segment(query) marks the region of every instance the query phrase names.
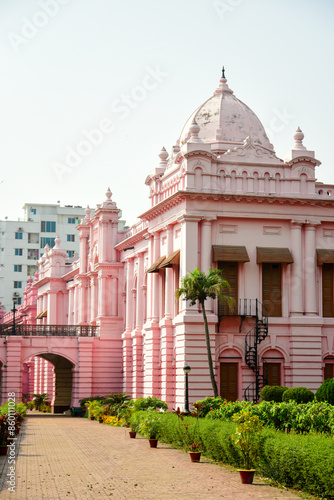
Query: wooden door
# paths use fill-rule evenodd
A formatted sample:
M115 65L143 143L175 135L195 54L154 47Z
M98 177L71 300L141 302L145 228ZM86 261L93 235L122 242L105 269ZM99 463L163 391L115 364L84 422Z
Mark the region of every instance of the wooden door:
M275 317L279 317L282 315L281 310L282 310L281 303L281 264L275 264L264 263L262 266L262 301L268 310L268 316Z
M323 317L334 317L334 309L333 302L334 304L333 289L333 264L323 264L322 269L322 293L323 301L322 299L323 305Z
M238 398L238 363L220 363L220 396L224 399L231 401L236 401Z
M231 289L226 289L225 294L233 298L234 303L230 306L227 305L226 301L222 300L219 300L218 305L218 316L226 316L237 315L238 305L238 262L224 262L220 261L218 264L218 268L222 271L222 275L225 280L229 283Z

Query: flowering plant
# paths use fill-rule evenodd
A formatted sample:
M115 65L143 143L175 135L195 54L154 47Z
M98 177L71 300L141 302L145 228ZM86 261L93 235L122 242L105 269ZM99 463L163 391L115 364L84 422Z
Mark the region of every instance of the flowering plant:
M193 404L195 410L191 412L190 416L197 418L194 426L191 425L191 423L184 423L183 419L184 419L185 414L181 412L179 408L174 412L179 417L180 429L180 434L181 432L183 442L190 452L201 452L202 448L199 429L199 417L201 410L202 404L197 402Z
M258 458L260 449L260 435L263 427L258 416L256 415L252 415L250 410L245 410L233 415L233 419L238 425L232 439L241 453L244 467L247 471L252 468Z

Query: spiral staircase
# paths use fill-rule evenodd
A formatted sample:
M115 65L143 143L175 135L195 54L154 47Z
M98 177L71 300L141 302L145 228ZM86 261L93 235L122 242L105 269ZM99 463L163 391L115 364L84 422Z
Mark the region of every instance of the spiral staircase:
M245 362L254 373L255 375L255 381L250 384L244 391L244 400L257 402L260 397L260 391L266 383L264 376L260 374L259 366L258 345L268 336L268 312L266 307L256 299L240 299L239 304L239 314L243 319L247 317L255 317L255 326L246 334L245 341ZM266 373L264 369L262 373Z

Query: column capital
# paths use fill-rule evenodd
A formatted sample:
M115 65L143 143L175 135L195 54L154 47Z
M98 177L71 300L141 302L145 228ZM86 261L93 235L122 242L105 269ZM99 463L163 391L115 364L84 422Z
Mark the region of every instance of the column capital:
M182 214L177 220L177 222L197 222L201 221L202 218L198 216L187 214Z
M291 225L291 229L301 229L301 227L305 224L305 220L301 221L302 220L296 220L292 219L290 223Z

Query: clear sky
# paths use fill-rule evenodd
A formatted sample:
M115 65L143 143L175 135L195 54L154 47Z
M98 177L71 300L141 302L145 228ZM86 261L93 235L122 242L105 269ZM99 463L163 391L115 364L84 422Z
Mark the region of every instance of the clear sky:
M0 91L0 219L23 217L22 205L26 202L70 204L94 207L104 200L106 188L110 186L113 196L129 225L136 222L136 217L148 208L146 177L159 160L158 155L163 145L169 152L188 117L216 89L224 64L229 85L238 97L257 113L281 158L293 146L293 133L299 125L305 134L304 145L315 152L322 164L317 171L318 180L334 184L333 149L332 145L333 97L334 2L330 0L171 0L18 0L0 0L1 36L0 52L1 68Z

